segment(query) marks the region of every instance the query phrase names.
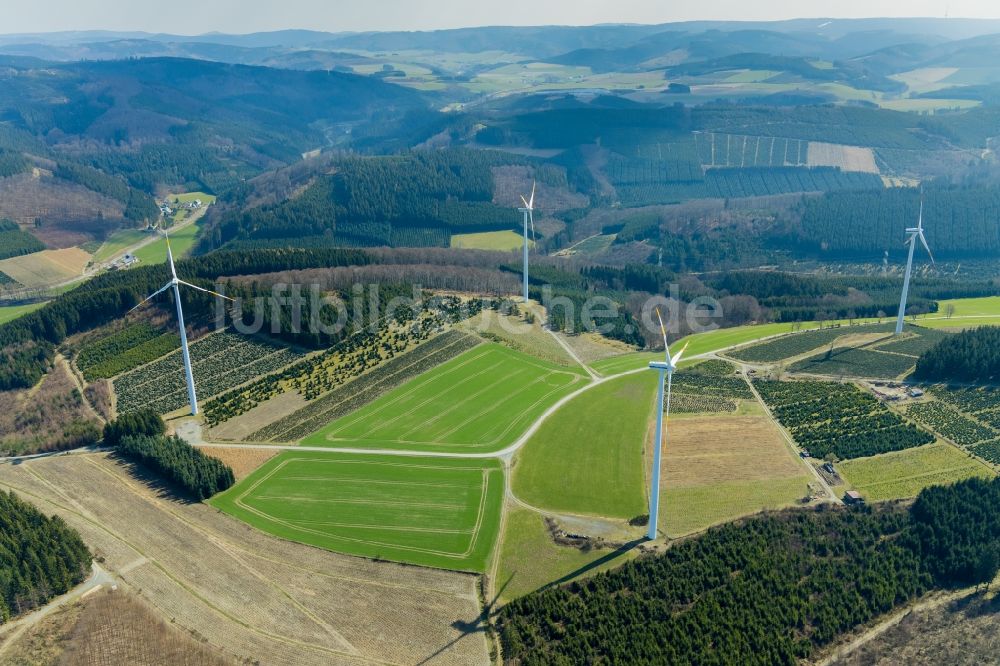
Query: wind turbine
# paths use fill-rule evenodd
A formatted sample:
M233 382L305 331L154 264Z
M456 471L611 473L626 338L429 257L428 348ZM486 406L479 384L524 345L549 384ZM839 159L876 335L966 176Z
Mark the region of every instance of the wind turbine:
M671 358L665 327L658 308L656 312L660 324L665 350L665 360L650 362L649 367L659 372L659 382L657 404L657 415L656 434L654 442L654 455L650 494L650 506L647 538L651 540L655 539L657 535L660 484L660 474L664 432L663 431L664 421L669 415L672 380L673 373L686 349L687 344L675 355ZM666 380L666 392L663 388Z
M181 280L177 276L168 235L164 231L164 236L166 240L168 262L170 267L171 279L161 288L149 296L130 310L128 314L137 309L158 295L169 289L173 289L177 315L189 402L192 416L198 414L197 398L193 375L182 307L181 303L179 286L182 285L231 301L232 299L221 294Z
M520 196L524 206L518 210L523 213L524 234L523 247L523 296L526 304L528 301L528 266L529 248L528 231L530 222L532 236L534 236L533 216L536 182L533 182L530 198L526 200L523 195Z
M895 332L896 335L902 334L909 288L911 277L916 241L918 238L928 253L932 263L935 263L934 259L923 233L922 223L924 202L922 192L917 226L913 228L907 228L906 233L910 236L903 245L909 245L909 249L901 299Z

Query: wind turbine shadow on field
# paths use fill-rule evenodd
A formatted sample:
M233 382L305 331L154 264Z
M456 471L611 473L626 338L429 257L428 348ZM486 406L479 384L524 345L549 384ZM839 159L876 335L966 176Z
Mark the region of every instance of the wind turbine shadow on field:
M449 649L459 641L473 633L485 633L489 619L501 595L513 579L513 573L496 594L492 601L486 603L480 615L474 620L470 622L459 620L454 621L450 626L461 632L460 635L418 663L419 666L430 662Z
M613 551L583 566L544 586L543 589L559 585L570 581L578 577L613 561L623 556L641 544L648 540L644 538L638 538L622 544Z

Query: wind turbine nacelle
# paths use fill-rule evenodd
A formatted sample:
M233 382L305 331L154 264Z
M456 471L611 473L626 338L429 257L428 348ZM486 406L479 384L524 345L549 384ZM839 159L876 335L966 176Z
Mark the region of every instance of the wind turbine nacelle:
M907 228L906 231L907 234L911 234L915 235L920 233L922 229L918 228Z
M669 371L673 369L670 363L665 361L654 361L649 363L649 368L659 370L665 371Z

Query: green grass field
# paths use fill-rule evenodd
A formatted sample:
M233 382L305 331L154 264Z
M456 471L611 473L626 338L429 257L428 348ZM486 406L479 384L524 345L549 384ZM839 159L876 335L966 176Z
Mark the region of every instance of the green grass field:
M632 558L637 551L591 550L585 552L577 548L557 545L549 535L541 515L521 508L508 509L501 545L495 585L500 595L500 602L507 602L550 584L566 582L619 566Z
M6 323L43 307L47 303L43 302L23 305L0 306L0 324Z
M931 316L938 317L944 316L949 306L955 306L954 317L978 317L993 316L1000 317L1000 296L997 297L991 297L945 300L939 302L939 312Z
M674 538L705 529L711 526L763 511L791 506L806 495L812 477L803 475L797 478L763 480L718 482L703 486L675 487L666 484L661 493L661 528L669 536Z
M513 231L502 231L460 234L456 234L451 237L451 248L475 249L505 251L522 248L523 244L523 236ZM533 247L535 242L529 240L529 245Z
M628 519L647 512L643 463L643 453L650 420L652 416L656 379L653 373L613 379L576 397L549 418L518 453L511 482L513 491L518 498L535 507L554 511Z
M485 572L498 532L504 491L503 469L499 461L322 453L289 451L277 456L234 487L210 500L212 505L264 531L283 538L339 552L434 567Z
M302 441L304 445L358 448L431 451L440 452L487 452L498 451L511 444L552 404L583 385L586 380L582 369L558 366L493 343L479 346L437 367L383 396L352 414L337 420Z
M953 482L976 476L991 478L994 474L991 469L976 459L947 444L934 444L927 446L866 458L847 461L836 465L842 477L856 490L872 501L914 497L927 486Z
M170 242L175 259L185 256L193 246L201 226L200 222L195 222L170 235ZM144 264L157 264L166 262L166 240L161 238L141 248L135 252L135 256Z
M728 328L691 335L671 344L672 351L679 351L684 344L690 343L685 355L689 357L717 351L731 346L743 344L769 336L792 332L792 323L778 323ZM662 360L663 352L638 352L602 359L590 365L593 369L604 375L612 375L643 367L653 360ZM810 328L807 324L804 328Z
M113 259L122 253L128 248L140 242L147 237L150 233L134 229L125 229L113 233L100 247L94 255L93 260L96 263L101 263Z

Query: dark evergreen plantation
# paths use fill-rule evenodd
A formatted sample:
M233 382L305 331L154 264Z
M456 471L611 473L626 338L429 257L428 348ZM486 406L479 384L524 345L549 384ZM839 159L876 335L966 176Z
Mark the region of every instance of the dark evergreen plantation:
M233 485L235 481L232 469L216 459L206 455L179 438L160 435L137 434L122 437L117 444L116 451L125 458L140 465L161 478L183 494L201 500L207 499Z
M8 621L11 617L31 610L45 603L53 597L64 593L85 579L92 557L79 535L59 517L47 517L14 494L0 491L0 623Z
M846 632L934 588L989 583L997 574L1000 522L994 509L1000 499L1000 481L974 479L949 486L934 486L922 492L911 508L887 504L875 508L798 510L763 516L720 527L671 547L664 555L644 557L590 579L529 594L505 607L496 618L506 659L523 665L586 663L675 664L796 664Z
M1000 377L1000 326L984 326L977 328L963 331L955 335L947 337L921 356L917 363L914 377L925 381L967 383L995 383Z
M414 152L393 156L343 158L333 163L333 175L322 176L295 198L275 204L226 213L212 229L212 242L216 248L235 241L280 241L286 245L318 244L352 246L447 246L452 233L513 229L521 219L514 209L493 205L494 183L492 166L529 163L524 158L490 151L447 150Z

